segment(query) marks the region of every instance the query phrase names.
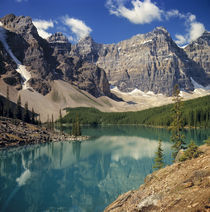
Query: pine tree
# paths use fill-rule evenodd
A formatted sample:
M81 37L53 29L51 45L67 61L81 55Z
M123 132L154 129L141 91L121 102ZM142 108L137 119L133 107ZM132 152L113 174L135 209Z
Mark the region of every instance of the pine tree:
M6 106L5 115L6 117L10 117L10 104L9 91L9 86L7 86L7 95Z
M59 113L59 126L61 133L63 131L62 126L62 113L60 108Z
M32 109L31 122L33 124L35 124L35 113L33 107Z
M189 159L196 158L202 153L198 148L198 147L192 139L191 141L188 146L188 147L184 152L184 153L179 160L182 161L188 160Z
M25 108L23 120L24 121L28 123L30 123L30 116L28 108L28 102L26 102L25 105L24 110Z
M76 115L76 118L74 122L73 121L72 131L72 135L76 136L80 136L81 134L81 129L78 115Z
M52 113L51 124L51 130L54 130L54 118Z
M39 118L38 125L41 126L42 126L41 117L39 113Z
M154 158L155 163L153 167L153 169L160 169L164 167L163 156L162 142L160 139L159 142L157 152L155 152L155 160Z
M174 88L173 95L174 106L172 110L172 118L173 120L171 124L170 128L172 132L171 140L173 144L172 147L173 151L172 155L175 160L177 154L181 149L185 149L185 140L184 142L185 137L182 133L184 129L183 122L182 114L183 106L182 99L180 95L179 85L178 87L177 83Z
M76 132L77 136L81 136L81 129L78 115L76 118L76 130L77 134Z
M16 118L22 120L22 113L21 102L21 98L20 94L17 101L16 110Z

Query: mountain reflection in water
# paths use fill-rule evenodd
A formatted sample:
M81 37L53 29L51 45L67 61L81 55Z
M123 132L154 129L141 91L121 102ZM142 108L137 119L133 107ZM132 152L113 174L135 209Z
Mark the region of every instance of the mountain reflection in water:
M46 144L15 148L8 150L0 151L0 211L50 211L54 210L69 211L101 211L109 204L120 194L129 190L138 188L143 182L146 175L152 172L152 168L155 151L157 151L158 139L162 139L166 165L171 163L170 142L169 144L170 134L166 129L156 129L127 126L120 128L116 127L98 128L86 128L82 130L84 134L93 136L90 140L83 142L57 142ZM187 139L193 135L198 144L202 138L206 138L209 134L204 131L201 133L190 133L186 134Z

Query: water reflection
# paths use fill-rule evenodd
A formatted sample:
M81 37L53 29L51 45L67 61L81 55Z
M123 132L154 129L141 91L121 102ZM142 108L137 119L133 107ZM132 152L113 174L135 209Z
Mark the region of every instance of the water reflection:
M153 158L158 145L157 138L162 139L166 164L171 163L170 148L170 144L168 141L170 136L169 132L163 129L151 129L135 127L115 128L111 127L105 128L94 129L90 128L83 129L83 133L90 135L96 133L95 137L88 141L82 142L58 142L47 144L16 148L9 150L0 152L0 211L58 211L101 211L121 193L125 192L131 189L136 189L143 182L144 178L147 174L152 172ZM191 135L198 143L203 138L208 136L208 132L203 131L200 133L189 133L185 135L188 139Z

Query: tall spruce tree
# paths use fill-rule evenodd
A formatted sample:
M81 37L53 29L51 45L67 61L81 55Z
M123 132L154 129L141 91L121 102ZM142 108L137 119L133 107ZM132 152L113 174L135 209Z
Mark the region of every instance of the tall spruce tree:
M62 126L62 113L60 108L59 113L59 126L61 133L63 131Z
M81 134L81 129L78 115L76 115L76 118L74 122L73 121L72 131L72 135L76 136L80 136Z
M22 119L22 114L21 101L21 97L20 94L17 101L16 110L16 114L15 114L17 119L23 120Z
M31 123L34 124L35 124L35 113L33 107L32 109L31 113L32 111L31 118Z
M8 117L10 116L10 103L9 90L9 86L7 86L7 94L6 105L5 112L5 116Z
M51 122L51 130L54 130L54 118L52 113Z
M155 152L155 156L154 160L155 162L153 166L153 169L160 169L164 167L163 156L162 142L163 141L159 140L157 152Z
M30 116L28 106L28 102L26 102L24 107L25 111L24 112L23 121L28 122L26 123L30 123L31 119L30 121Z
M185 137L183 134L183 130L184 130L182 113L183 107L182 99L180 95L180 90L178 84L176 84L174 88L173 95L173 99L174 105L172 111L172 118L173 120L170 127L172 133L171 140L173 144L172 147L173 152L172 155L175 160L177 154L181 149L185 149L185 140L184 142Z

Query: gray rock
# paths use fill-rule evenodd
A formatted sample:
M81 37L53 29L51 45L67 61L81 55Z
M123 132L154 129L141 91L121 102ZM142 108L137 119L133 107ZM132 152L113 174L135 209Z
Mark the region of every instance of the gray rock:
M191 59L200 65L206 72L206 73L210 75L210 32L205 31L202 36L201 36L196 40L191 43L184 49L190 59Z
M146 34L140 34L135 36L130 39L114 44L98 44L93 41L92 38L88 37L82 40L77 44L72 47L71 54L79 56L86 61L95 63L100 67L104 69L111 84L117 86L122 91L130 91L137 88L143 91L152 91L155 93L163 93L171 96L174 85L178 83L183 90L192 91L194 88L190 79L190 76L199 83L203 85L207 83L205 71L203 69L200 65L188 58L185 52L175 44L167 30L162 27L156 27L153 31Z

